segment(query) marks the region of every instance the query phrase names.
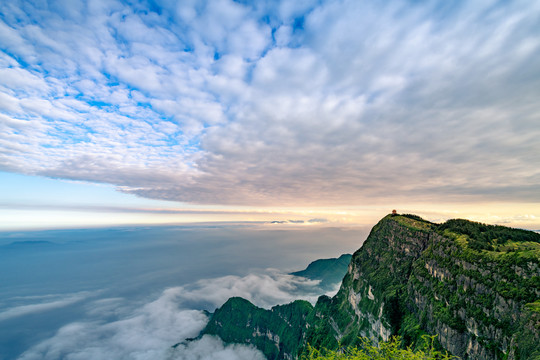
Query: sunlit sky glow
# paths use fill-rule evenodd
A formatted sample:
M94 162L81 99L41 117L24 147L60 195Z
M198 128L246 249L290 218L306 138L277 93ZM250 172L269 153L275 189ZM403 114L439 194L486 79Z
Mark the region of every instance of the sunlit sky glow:
M415 212L437 222L456 217L540 230L540 3L532 1L285 1L235 2L230 0L121 2L119 1L5 1L0 4L0 229L223 221L301 221L305 224L371 224L392 210Z

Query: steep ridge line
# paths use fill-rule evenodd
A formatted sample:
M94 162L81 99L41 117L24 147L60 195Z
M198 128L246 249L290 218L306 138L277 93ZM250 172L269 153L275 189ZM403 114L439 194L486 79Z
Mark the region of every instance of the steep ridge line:
M361 248L354 253L338 293L332 298L321 296L313 308L308 302L298 301L267 310L258 308L245 300L236 298L231 299L215 312L203 333L218 335L225 341L256 345L269 359L298 359L308 343L315 347L336 348L359 345L359 336L367 337L374 341L387 340L393 335L401 336L405 344L415 346L424 334L436 334L440 347L465 359L529 359L540 355L540 235L532 232L476 223L463 220L451 220L443 224L433 224L414 215L388 215L375 225Z

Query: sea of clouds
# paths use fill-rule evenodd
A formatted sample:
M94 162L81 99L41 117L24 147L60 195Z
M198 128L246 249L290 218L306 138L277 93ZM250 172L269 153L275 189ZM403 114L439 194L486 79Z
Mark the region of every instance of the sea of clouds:
M319 282L287 274L306 267L309 262L321 258L335 257L358 248L366 234L365 230L355 231L334 228L270 229L253 226L211 226L207 227L159 227L0 233L0 272L3 277L0 290L0 359L13 359L254 359L264 358L252 347L223 344L219 338L206 336L195 341L184 341L198 336L208 321L208 312L212 312L230 297L240 296L265 309L301 298L313 302L325 292L319 288Z
M197 337L208 321L208 315L202 310L193 310L202 307L214 310L232 296L241 296L259 306L268 308L274 305L286 303L298 298L307 299L313 303L322 292L318 286L319 282L286 274L274 269L268 269L267 274L250 274L246 276L227 276L205 280L200 280L192 284L165 289L157 299L138 307L125 309L125 298L108 298L96 300L87 305L87 313L94 316L92 321L73 322L61 327L54 336L32 347L20 356L20 360L45 359L136 359L265 359L261 352L252 347L235 344L226 345L218 337L206 336L194 341L184 341L187 339ZM0 321L17 310L13 309L0 313ZM119 315L119 319L111 322L105 321L111 313ZM50 302L48 306L59 305L60 301ZM74 296L69 296L64 301L71 302ZM47 302L41 305L42 310L47 309Z

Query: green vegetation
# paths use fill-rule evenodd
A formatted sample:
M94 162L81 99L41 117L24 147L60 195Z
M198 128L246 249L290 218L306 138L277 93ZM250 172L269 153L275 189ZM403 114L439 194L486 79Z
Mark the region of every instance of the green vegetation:
M307 269L300 271L291 273L291 275L300 276L313 280L320 280L320 286L322 289L329 290L342 280L347 271L348 266L352 257L350 254L344 254L337 258L316 260L308 265Z
M465 334L481 345L494 358L501 359L507 357L509 352L514 352L515 358L527 359L536 356L539 350L540 335L535 318L526 314L526 309L533 309L540 289L540 234L528 231L484 224L459 219L449 221L436 227L436 232L442 237L426 249L415 264L411 275L409 288L414 290L416 296L422 298L422 304L416 307L416 312L422 307L432 309L433 320L427 322L427 328L435 328L435 321L443 323L455 331L456 337ZM466 323L474 324L476 334L470 334ZM503 345L505 341L515 343L513 350Z
M229 299L221 308L217 309L204 331L207 334L218 335L225 341L229 343L251 343L261 350L269 360L284 358L284 354L296 354L302 343L302 337L306 327L306 317L313 311L313 307L308 301L298 300L289 304L276 306L269 310L259 308L243 298L235 297Z
M460 219L449 220L445 223L438 226L438 231L444 233L446 229L450 232L468 236L468 246L473 249L478 250L507 251L519 250L521 244L525 243L534 244L540 244L540 234L530 231L494 225L491 225ZM508 242L512 242L516 246L504 247ZM540 247L534 247L538 250Z
M393 220L394 220L403 225L409 228L414 230L427 231L431 230L437 225L427 221L416 215L408 214L404 214L402 215L392 216Z
M308 353L302 356L302 360L374 360L444 360L459 359L458 357L436 350L434 345L435 341L435 337L424 336L424 343L421 349L415 350L408 348L403 348L402 343L399 338L395 337L390 341L384 342L380 342L377 347L368 339L362 337L360 347L349 347L338 351L325 349L318 350L308 345Z
M534 301L536 302L526 304L527 309L533 312L540 314L540 299L538 300Z
M339 291L335 297L322 296L313 308L310 304L294 303L269 310L259 309L250 304L236 310L227 304L217 311L209 324L207 333L220 335L225 341L254 344L271 359L297 358L303 356L307 359L358 359L383 357L391 350L393 355L415 359L411 356L427 356L423 339L429 334L439 335L430 344L432 353L444 349L463 358L530 359L540 355L540 234L528 231L453 219L441 225L428 222L415 215L387 215L373 229L362 247L351 258L350 271L346 273ZM368 347L362 337L379 341L381 347ZM401 341L381 341L397 335Z

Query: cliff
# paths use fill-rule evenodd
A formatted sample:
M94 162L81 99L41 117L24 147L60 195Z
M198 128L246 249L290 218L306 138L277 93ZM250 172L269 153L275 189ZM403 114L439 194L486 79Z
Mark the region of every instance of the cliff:
M295 359L300 346L305 343L305 335L307 328L307 318L313 310L313 306L307 301L298 300L286 305L278 305L269 310L258 308L245 299L235 297L228 300L221 308L216 311L203 333L219 335L226 343L242 343L253 344L259 349L270 359Z
M423 334L436 334L441 347L465 359L528 359L540 357L540 234L498 226L492 226L461 220L451 220L443 224L434 224L412 215L398 216L388 215L375 226L361 248L354 253L338 293L332 298L321 296L314 307L307 303L300 301L266 310L258 308L243 299L233 298L216 311L203 333L218 335L226 341L253 344L263 351L269 359L297 359L308 344L331 349L358 344L360 335L374 341L387 340L393 335L400 335L406 344L416 346Z

